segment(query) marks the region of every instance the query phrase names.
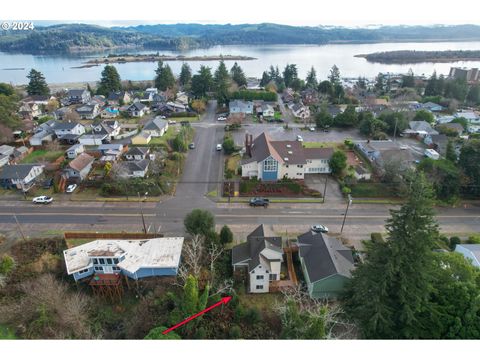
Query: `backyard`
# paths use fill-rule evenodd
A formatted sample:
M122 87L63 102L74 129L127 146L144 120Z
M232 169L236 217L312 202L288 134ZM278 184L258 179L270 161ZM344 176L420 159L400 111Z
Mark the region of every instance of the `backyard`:
M21 162L22 164L39 163L49 163L54 161L65 153L61 150L56 151L40 150L35 150L24 158Z

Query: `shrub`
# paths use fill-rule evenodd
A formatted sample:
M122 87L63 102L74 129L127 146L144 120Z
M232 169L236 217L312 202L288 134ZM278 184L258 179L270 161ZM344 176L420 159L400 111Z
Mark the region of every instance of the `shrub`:
M457 244L460 244L461 242L460 238L456 236L454 236L450 238L450 241L449 246L451 250L454 250Z
M231 243L233 240L233 234L229 227L226 225L224 225L221 230L220 233L220 242L223 244Z
M15 266L15 262L13 258L8 255L4 254L0 259L0 275L7 275L12 271Z
M342 193L346 195L351 193L352 192L351 188L347 186L343 186L342 189Z
M381 233L371 233L371 241L375 243L384 243L384 241L383 237Z
M480 235L473 235L469 237L467 241L468 244L480 244Z
M225 154L229 155L233 153L235 150L235 144L232 138L230 137L226 137L223 142L222 146Z
M258 323L261 319L261 317L260 313L258 309L254 307L247 309L244 315L244 320L249 323L252 324Z
M237 339L241 338L241 334L242 334L240 327L237 325L233 325L230 330L229 333L229 337L232 339Z

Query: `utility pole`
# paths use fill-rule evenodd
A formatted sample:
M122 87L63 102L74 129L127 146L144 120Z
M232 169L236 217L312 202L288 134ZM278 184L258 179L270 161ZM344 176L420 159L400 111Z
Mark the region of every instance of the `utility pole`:
M395 121L394 132L393 136L394 138L394 142L396 142L396 138L397 124L398 119L399 118L395 117Z
M326 174L325 181L325 183L323 195L323 199L322 203L326 203L325 202L327 187L328 178L328 174Z
M348 213L349 207L350 206L352 202L352 199L349 193L348 195L348 199L347 206L344 216L341 228L341 230L340 234L344 233L343 232L343 230L346 219Z
M26 238L24 234L20 224L16 215L15 213L13 216L15 220L19 231L21 235L23 240L26 241Z
M137 192L139 199L140 209L142 221L143 226L144 234L147 234L147 230L144 216L142 202L145 201L148 194L148 192L145 193L143 201L142 200L139 192Z

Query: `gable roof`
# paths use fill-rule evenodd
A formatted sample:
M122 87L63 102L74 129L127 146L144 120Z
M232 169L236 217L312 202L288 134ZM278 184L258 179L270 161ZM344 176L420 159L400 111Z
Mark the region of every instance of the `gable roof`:
M260 162L271 156L279 162L283 162L282 158L271 144L271 138L265 133L261 133L258 137L254 139L251 149L252 154L252 158L258 162Z
M28 175L34 167L38 167L39 165L41 168L41 165L35 164L19 164L15 165L5 165L1 170L0 175L0 179L23 179L28 176Z
M121 162L121 168L128 172L126 173L132 174L137 171L146 171L149 165L150 161L151 160L145 159L144 160L136 161L131 161Z
M438 132L432 128L430 124L428 122L424 121L410 121L409 125L410 129L415 130L413 131L421 132L419 131L425 132L429 134L438 134Z
M86 153L83 153L70 162L68 166L74 170L78 171L80 172L94 161L94 157Z
M261 253L266 248L281 254L283 254L282 243L281 237L276 236L262 224L261 224L247 236L247 242L236 246L232 250L232 264L235 264L248 261L248 271L255 269L260 264L262 256Z
M351 251L337 240L321 233L315 233L310 231L298 237L299 255L302 258L311 283L321 280L335 274L339 274L346 277L351 277L351 272L354 267L354 263Z
M167 121L162 119L158 117L155 117L145 124L143 130L160 130L164 129L167 125Z
M70 130L74 129L77 125L83 126L82 124L74 122L56 122L54 126L54 130Z
M147 147L131 147L126 153L125 155L132 155L130 156L140 155L144 156L145 155L149 152L150 149Z
M135 110L140 111L146 108L147 106L139 102L136 102L131 105L130 105L128 109L131 110Z
M71 89L69 90L68 91L68 96L72 97L78 97L84 95L82 94L88 90L86 89Z

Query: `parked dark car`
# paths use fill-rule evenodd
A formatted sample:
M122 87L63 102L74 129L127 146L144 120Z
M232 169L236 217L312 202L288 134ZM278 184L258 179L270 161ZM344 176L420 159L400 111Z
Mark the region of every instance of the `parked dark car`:
M180 122L181 126L190 126L190 122L185 120Z
M191 142L193 143L190 143L188 147L190 148L188 149L195 149L195 143Z
M249 205L255 207L259 206L268 207L269 203L269 199L259 197L255 197L250 199Z
M51 179L47 179L43 182L42 186L44 189L48 189L50 188L54 185L54 181L52 177Z

